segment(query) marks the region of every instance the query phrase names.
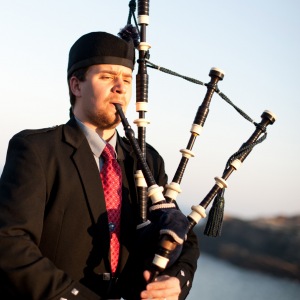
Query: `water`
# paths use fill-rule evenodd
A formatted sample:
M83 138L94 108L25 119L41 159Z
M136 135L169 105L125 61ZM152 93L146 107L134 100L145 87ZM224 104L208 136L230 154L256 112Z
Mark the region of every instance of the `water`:
M198 268L196 272L191 291L186 300L300 300L300 283L287 280L249 270L243 269L211 256L202 252L198 264Z

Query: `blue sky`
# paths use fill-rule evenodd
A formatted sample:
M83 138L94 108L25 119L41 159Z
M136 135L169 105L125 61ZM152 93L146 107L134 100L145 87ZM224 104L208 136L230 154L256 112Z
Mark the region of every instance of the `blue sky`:
M279 215L291 215L300 214L300 204L298 192L299 171L300 167L298 126L300 109L298 88L299 68L299 12L300 6L299 1L180 1L170 0L158 1L150 0L150 24L147 29L147 40L151 45L151 62L205 82L209 81L208 73L212 66L225 70L226 74L219 87L234 103L258 122L264 109L271 110L279 117L276 123L268 128L268 139L251 153L241 168L228 179L229 187L226 192L226 213L243 218L269 217ZM1 95L0 126L1 134L0 157L0 170L4 165L8 141L16 132L29 128L43 128L67 122L69 105L66 75L68 52L73 43L83 34L93 31L105 31L115 34L126 24L128 13L128 1L119 0L107 1L86 0L42 1L12 1L3 1L0 16L1 45L0 50L0 87ZM182 183L183 192L177 199L184 212L189 213L191 204L198 204L214 185L214 176L221 176L227 159L248 139L254 130L254 126L245 120L216 94L212 100L210 111L201 136L197 138L193 151L196 155L188 164ZM167 173L172 180L181 156L179 150L186 147L190 135L189 131L198 107L203 100L206 88L190 83L178 78L149 69L149 111L146 117L152 122L147 129L147 141L155 147L165 159ZM137 117L134 94L128 110L127 119L132 123Z

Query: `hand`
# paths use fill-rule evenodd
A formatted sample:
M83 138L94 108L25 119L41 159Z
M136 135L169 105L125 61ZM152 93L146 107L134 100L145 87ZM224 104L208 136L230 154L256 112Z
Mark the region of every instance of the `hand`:
M157 277L155 282L151 283L146 286L146 291L142 291L141 294L141 298L144 299L151 298L154 300L178 300L181 292L180 283L179 279L175 277L170 277L166 275L162 275L164 276L159 276ZM147 283L149 281L150 277L150 273L149 271L145 271L143 275Z

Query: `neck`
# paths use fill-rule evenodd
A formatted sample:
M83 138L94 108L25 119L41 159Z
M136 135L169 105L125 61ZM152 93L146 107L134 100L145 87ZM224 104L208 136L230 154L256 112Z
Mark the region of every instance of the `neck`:
M115 128L111 129L106 129L104 130L96 127L95 129L96 133L100 136L107 142L112 138L115 133Z

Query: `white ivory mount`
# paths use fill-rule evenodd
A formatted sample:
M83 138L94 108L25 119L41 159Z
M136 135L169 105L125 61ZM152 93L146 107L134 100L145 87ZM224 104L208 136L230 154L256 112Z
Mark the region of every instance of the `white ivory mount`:
M201 205L200 205L196 206L193 206L191 207L192 211L189 215L190 219L191 217L197 224L200 220L201 219L206 217L204 206L203 208Z
M221 188L227 188L228 186L227 182L222 178L220 177L216 177L214 178L215 180L217 185Z
M192 133L196 133L194 134L200 135L201 131L202 133L203 127L197 124L192 124L192 126L190 132Z
M150 121L146 119L140 118L142 119L137 119L132 122L136 124L137 124L138 127L146 127L149 123L150 125Z
M145 179L141 170L137 170L135 175L134 175L136 183L136 186L139 187L147 187L147 183L146 183Z
M182 156L188 158L188 159L192 157L195 157L195 155L192 151L185 149L181 149L180 151L182 154Z
M236 159L229 164L236 170L238 170L239 166L240 167L242 163L239 159Z
M153 205L149 208L149 212L151 212L155 210L162 209L176 208L176 205L173 203L163 203L159 204Z
M275 114L268 110L263 111L271 115L275 120L276 121L277 120L277 116Z
M148 188L148 197L151 197L152 204L156 203L157 202L165 200L165 199L162 192L163 192L164 188L157 185L153 185Z
M145 42L140 42L137 48L139 51L142 50L146 51L151 48L151 45Z
M147 15L142 15L138 16L138 25L140 25L144 24L149 25L149 16Z
M179 237L175 232L169 229L161 229L160 231L160 235L164 235L167 234L171 236L178 245L179 245L183 244L184 240Z
M150 222L152 221L148 220L147 221L137 225L136 230L137 228L137 230L147 226L152 223Z
M181 193L182 191L179 184L174 182L171 182L170 185L166 184L165 188L167 189L165 195L165 196L170 198L176 200L178 193Z
M169 261L169 259L164 257L157 254L156 253L152 263L157 266L163 269L165 269Z
M219 68L213 67L210 69L221 73L224 75L225 75L225 71Z
M148 109L148 102L136 102L136 112L142 111L146 111L147 113Z

